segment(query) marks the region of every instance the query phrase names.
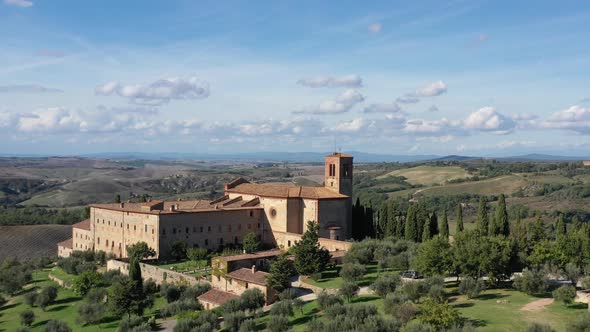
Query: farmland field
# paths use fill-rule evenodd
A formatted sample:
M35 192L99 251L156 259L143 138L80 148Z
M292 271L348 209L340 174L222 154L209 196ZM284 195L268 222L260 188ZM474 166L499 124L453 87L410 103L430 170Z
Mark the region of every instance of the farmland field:
M466 178L470 176L466 170L458 166L447 166L449 167L438 166L422 165L420 166L398 170L396 170L381 176L378 178L384 178L388 176L402 176L406 178L408 183L415 184L425 185L442 184L451 180Z
M65 240L71 237L71 226L67 225L26 225L24 226L0 226L0 262L5 258L29 259L41 256L57 256L57 243Z

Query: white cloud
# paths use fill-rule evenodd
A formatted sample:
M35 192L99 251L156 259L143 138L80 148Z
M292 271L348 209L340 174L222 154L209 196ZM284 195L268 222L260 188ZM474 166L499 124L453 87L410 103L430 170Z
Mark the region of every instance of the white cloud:
M33 2L32 1L22 0L4 0L4 4L7 5L19 7L24 8L31 7L33 6Z
M75 113L63 108L53 107L54 108L38 109L32 112L32 114L26 114L21 116L18 121L17 127L20 131L29 133L50 132L68 132L75 131L80 129L81 120Z
M338 76L340 77L328 76L320 76L312 78L306 78L298 80L297 83L303 86L314 88L327 87L333 88L336 87L342 87L357 88L362 86L362 79L359 75L351 74L352 75Z
M406 104L412 104L417 103L421 100L412 94L407 94L405 95L397 98L396 101L397 103Z
M116 94L121 97L128 98L133 102L138 104L153 105L158 105L169 102L170 100L199 99L205 98L209 96L209 86L207 82L200 81L196 77L184 78L177 78L161 79L146 85L123 85L118 82L113 81L100 85L95 88L95 94L100 95L107 96Z
M439 81L431 83L420 88L416 90L416 96L421 97L431 97L438 96L446 92L447 90L447 85L441 80L439 80Z
M54 93L63 92L62 90L53 88L49 88L36 84L23 84L19 85L8 85L0 86L0 93Z
M571 130L579 133L590 134L590 108L583 107L578 105L574 105L567 109L554 113L545 121L542 122L537 126L541 129L558 129Z
M364 97L361 93L356 90L352 89L348 89L333 99L322 101L319 105L302 109L301 110L293 111L293 113L298 114L304 113L317 114L333 114L344 113L350 111L355 105L364 101Z
M382 24L380 23L373 23L368 26L368 31L372 33L377 33L381 32L382 28Z
M363 112L366 113L395 113L402 112L402 110L398 103L392 102L394 103L383 103L371 104L364 108Z
M516 128L516 123L510 118L498 112L492 107L484 107L472 113L463 121L464 126L466 129L492 132L498 134L506 134L511 132Z
M357 118L349 121L346 121L340 122L333 127L328 127L329 131L345 133L354 133L358 132L363 129L366 125L366 121L362 118Z

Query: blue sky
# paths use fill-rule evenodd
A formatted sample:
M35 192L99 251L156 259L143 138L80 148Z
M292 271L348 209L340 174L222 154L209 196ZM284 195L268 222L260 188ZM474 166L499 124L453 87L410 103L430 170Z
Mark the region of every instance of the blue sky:
M430 154L505 155L527 153L586 155L590 142L590 3L586 1L370 1L106 1L0 0L0 153L57 154L134 151L143 152L198 152L223 153L265 151L327 151L335 148L393 154Z

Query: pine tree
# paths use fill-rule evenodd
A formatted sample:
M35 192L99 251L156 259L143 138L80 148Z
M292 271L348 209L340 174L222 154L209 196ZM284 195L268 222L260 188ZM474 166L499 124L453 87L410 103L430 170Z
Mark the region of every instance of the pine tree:
M463 210L462 205L460 202L457 206L457 216L456 229L455 236L461 232L464 231L463 214Z
M494 222L490 224L490 230L489 235L494 236L501 235L508 236L510 231L509 226L509 222L505 198L504 194L500 194L496 211Z
M484 197L481 197L479 202L478 217L478 228L483 235L487 235L488 233L489 222L488 218L487 209L487 203Z
M557 220L555 228L555 232L556 238L566 235L567 231L567 227L565 223L565 220L563 215L560 215L559 219Z
M298 273L302 275L309 276L314 275L323 271L330 260L330 255L328 250L320 246L319 241L319 223L312 221L308 221L306 231L301 238L291 249L295 257L294 262L295 267Z
M439 228L440 232L440 235L447 239L448 239L449 235L449 229L447 213L446 207L443 211L443 215L441 220Z

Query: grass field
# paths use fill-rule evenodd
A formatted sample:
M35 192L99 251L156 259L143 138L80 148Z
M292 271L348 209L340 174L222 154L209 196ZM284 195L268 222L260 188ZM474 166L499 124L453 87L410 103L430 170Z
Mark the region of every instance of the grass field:
M416 185L426 185L443 184L450 180L466 178L471 175L463 168L456 166L451 166L447 167L441 166L435 166L424 165L415 167L393 171L377 178L384 178L388 176L402 176L407 178L407 182Z
M318 287L325 288L329 288L336 289L340 287L343 281L343 280L339 275L339 266L335 268L327 270L322 273L322 278L315 280L308 278L305 279L305 282ZM358 283L359 287L363 287L371 285L377 278L381 273L392 272L390 271L379 271L376 264L373 264L366 266L366 272L362 279Z
M76 323L77 311L82 299L72 291L67 289L59 288L59 293L55 303L51 305L44 311L37 307L32 308L36 318L30 331L42 331L45 324L52 319L58 319L67 323L73 331L116 331L119 323L118 319L107 315L99 324L88 326L82 326ZM32 291L37 288L54 283L48 279L49 269L35 272L33 275L34 281L26 287L26 289L8 301L0 310L0 331L14 332L20 325L20 320L19 313L30 307L23 303L23 294ZM156 296L154 307L146 312L146 316L154 316L158 309L164 305L165 299Z

